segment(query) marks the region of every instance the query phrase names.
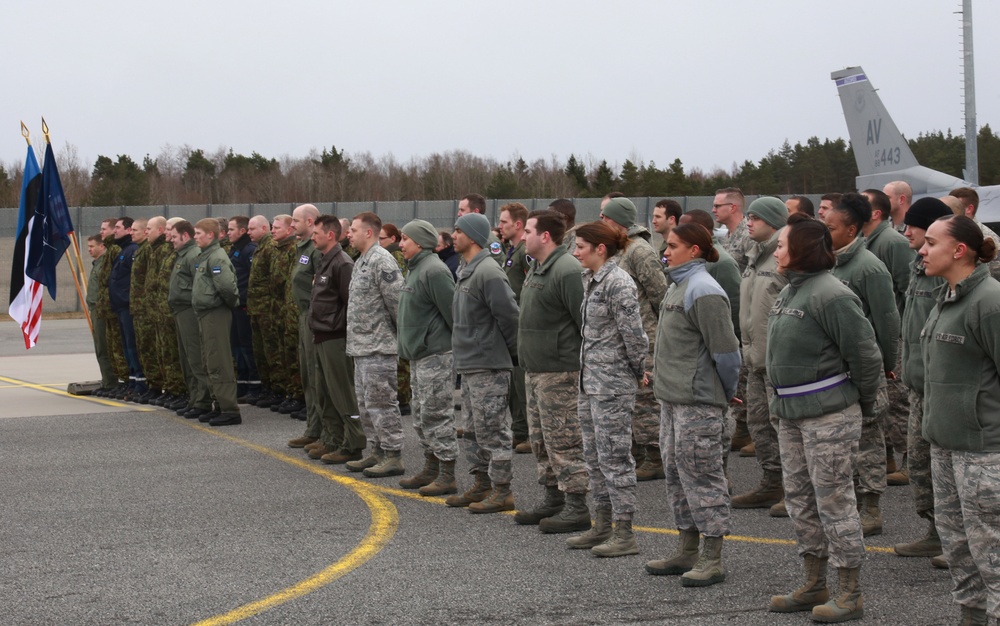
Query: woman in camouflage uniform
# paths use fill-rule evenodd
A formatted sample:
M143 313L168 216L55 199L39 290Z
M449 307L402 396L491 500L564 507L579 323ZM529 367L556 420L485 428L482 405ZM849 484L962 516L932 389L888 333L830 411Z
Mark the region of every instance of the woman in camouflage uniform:
M937 302L920 334L925 375L922 435L930 443L935 521L952 579L954 601L961 606L963 624L987 624L988 617L1000 617L1000 412L1000 284L990 278L989 264L997 257L997 246L991 238L985 237L975 221L963 215L938 219L928 227L920 252L927 276L939 276L948 282L935 291Z
M644 383L648 339L641 321L635 282L611 259L628 244L628 237L599 221L579 226L574 254L584 268L582 275L585 293L582 308L581 382L578 406L584 451L595 508L595 523L592 529L566 541L571 548L590 548L595 556L610 557L638 554L638 549L632 531L632 518L636 509L635 486L635 462L631 454L631 420L638 386Z
M683 574L681 582L684 586L707 586L724 581L726 574L721 558L723 538L730 530L730 499L723 467L725 418L727 404L735 396L741 362L738 339L735 334L729 301L725 291L706 269L706 263L718 262L719 253L713 245L711 232L699 223L680 224L669 233L664 256L667 262L671 285L661 305L655 347L654 392L661 405L660 443L668 497L681 538L679 551L669 559L648 562L645 569L652 574ZM706 537L702 553L698 555L699 533Z
M864 315L859 297L829 271L836 263L830 231L823 223L795 214L781 232L775 254L779 270L790 280L779 294L769 314L766 363L767 374L775 389L770 408L777 417L786 506L795 528L799 553L804 559L807 580L803 586L786 595L772 597L769 609L776 612L812 611L814 621L837 622L863 617L863 604L858 575L866 554L852 478L862 430L862 416L877 415L876 398L883 379L882 356L871 324ZM838 569L838 589L832 598L825 581L828 561Z

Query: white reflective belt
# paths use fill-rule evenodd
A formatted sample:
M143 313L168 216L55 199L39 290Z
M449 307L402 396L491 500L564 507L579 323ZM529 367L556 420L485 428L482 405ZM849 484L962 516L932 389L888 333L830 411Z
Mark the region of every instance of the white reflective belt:
M798 396L810 394L836 387L848 379L848 373L842 373L837 375L810 383L795 386L779 387L775 387L775 393L780 397Z

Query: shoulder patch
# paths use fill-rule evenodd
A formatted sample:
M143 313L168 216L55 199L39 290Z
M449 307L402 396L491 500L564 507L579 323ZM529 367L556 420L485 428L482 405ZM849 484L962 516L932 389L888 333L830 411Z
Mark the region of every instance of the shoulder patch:
M213 266L211 270L213 274L220 274L221 272L221 266Z
M491 242L489 248L489 250L492 255L499 255L502 251L502 245L498 242Z
M383 282L391 283L395 281L396 277L401 273L397 271L381 271L381 278Z
M309 255L302 254L299 258L299 263L303 265L308 265L310 261L310 259Z
M233 253L233 257L239 257L240 255L240 251L238 250L234 250Z

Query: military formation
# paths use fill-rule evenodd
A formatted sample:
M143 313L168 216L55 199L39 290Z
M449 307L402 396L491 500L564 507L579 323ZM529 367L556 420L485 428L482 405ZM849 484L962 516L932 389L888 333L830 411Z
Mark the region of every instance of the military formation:
M102 386L95 395L160 406L216 427L242 424L241 404L262 407L304 421L304 433L286 443L318 461L373 479L401 476L398 485L478 515L516 510L514 521L548 534L571 534L565 545L603 557L625 557L642 551L632 530L638 480L663 480L680 538L674 553L646 562L647 574L677 576L686 588L724 582L723 541L732 530L731 508L762 508L793 521L805 572L804 586L770 601L771 612L809 612L816 622L839 622L862 618L863 537L881 533L886 524L879 498L888 485L911 485L915 512L928 521L927 535L894 547L898 556L923 558L951 572L963 624L984 624L1000 615L1000 504L1000 385L998 237L974 218L979 199L971 188L914 202L907 183L893 182L881 190L823 195L817 212L807 197L746 199L738 188L719 189L711 211L685 211L673 199L657 202L650 226L664 241L658 250L632 202L617 192L602 199L600 221L577 225L572 201L561 199L536 212L514 202L501 207L496 229L484 215L488 201L477 193L462 197L453 230L440 231L419 218L397 228L368 211L345 220L303 204L288 215L199 220L109 218L87 244L93 263L88 292ZM542 498L534 508L517 508L511 486L516 453L533 453ZM762 481L748 493L733 494L726 467L729 452L758 458ZM417 435L425 464L407 475L402 454L407 415Z

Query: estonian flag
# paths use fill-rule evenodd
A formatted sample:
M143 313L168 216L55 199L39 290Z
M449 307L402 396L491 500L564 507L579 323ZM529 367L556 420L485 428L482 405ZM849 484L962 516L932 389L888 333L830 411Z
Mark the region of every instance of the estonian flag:
M34 221L29 233L30 244L27 248L25 275L47 286L51 299L56 299L56 266L70 244L69 234L73 232L73 226L69 214L51 144L47 144L41 179L41 188L34 214Z
M20 324L24 337L26 349L33 347L37 341L42 310L42 290L40 284L26 274L31 242L29 235L35 220L34 214L39 201L42 184L42 178L32 147L28 145L20 201L17 234L11 272L9 315Z

